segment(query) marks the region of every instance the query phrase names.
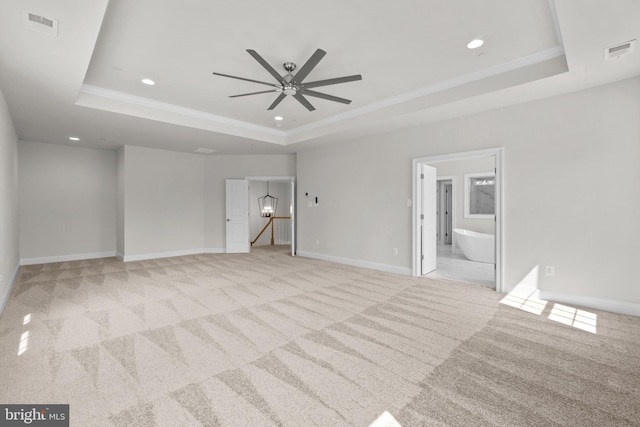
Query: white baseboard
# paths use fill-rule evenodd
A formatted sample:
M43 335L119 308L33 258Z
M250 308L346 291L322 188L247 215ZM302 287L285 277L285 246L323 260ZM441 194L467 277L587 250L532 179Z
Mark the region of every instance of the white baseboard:
M131 255L125 255L122 260L125 262L138 261L161 258L175 257L180 256L194 255L206 253L206 249L202 248L195 249L190 249L182 250L151 253Z
M27 258L21 258L20 265L27 265L42 264L58 262L76 261L81 260L93 259L111 257L116 257L116 251L107 251L109 252L90 253L74 254L58 256L47 257Z
M12 290L19 271L20 263L17 264L15 268L13 275L7 283L8 283L6 290L2 296L1 295L0 306L0 317L3 312L7 302L8 302Z
M209 254L215 254L226 253L226 248L205 248L204 251L204 253Z
M119 252L114 251L95 253L74 254L68 255L48 257L28 258L22 258L19 265L29 265L84 260L111 257L115 257L124 262L136 261L161 258L209 253L226 253L226 248L199 248L186 250L151 253L132 255L125 255Z
M348 265L365 268L397 274L411 276L412 273L411 268L408 268L384 264L367 261L350 259L322 254L298 250L296 255L300 256Z
M597 298L584 296L564 294L556 292L543 290L538 290L538 297L543 300L556 302L611 312L636 316L640 316L640 304L629 303L622 301Z

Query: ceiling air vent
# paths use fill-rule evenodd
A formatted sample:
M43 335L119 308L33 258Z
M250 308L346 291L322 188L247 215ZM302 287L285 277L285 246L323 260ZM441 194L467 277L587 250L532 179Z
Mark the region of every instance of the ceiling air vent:
M57 37L58 33L58 21L33 13L23 9L22 11L23 19L24 24L26 28L55 37Z
M204 154L210 154L216 151L217 150L212 149L202 148L198 148L193 152Z
M634 47L635 43L635 39L613 46L604 49L604 60L610 60L633 52Z

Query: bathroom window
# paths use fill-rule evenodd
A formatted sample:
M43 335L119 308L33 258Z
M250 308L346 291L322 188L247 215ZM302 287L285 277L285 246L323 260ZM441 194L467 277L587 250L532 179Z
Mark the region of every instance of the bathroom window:
M464 218L493 219L495 215L495 173L490 172L480 173L465 174L465 199L464 207L465 209Z

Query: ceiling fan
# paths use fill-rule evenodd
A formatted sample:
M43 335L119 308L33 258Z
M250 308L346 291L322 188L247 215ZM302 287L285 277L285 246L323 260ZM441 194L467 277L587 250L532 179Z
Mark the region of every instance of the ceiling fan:
M311 112L316 109L303 95L315 97L345 104L350 104L351 100L330 95L311 90L310 88L325 86L354 81L362 80L362 75L354 75L303 83L304 80L313 69L327 53L321 49L317 49L314 53L298 71L295 75L291 73L296 69L296 64L291 62L284 62L283 67L287 73L283 77L261 57L255 50L247 49L247 52L277 80L277 84L271 83L235 76L213 72L214 75L232 78L261 84L274 87L274 89L229 96L233 98L254 95L273 92L280 93L273 103L267 109L272 110L288 95L292 96L306 108Z

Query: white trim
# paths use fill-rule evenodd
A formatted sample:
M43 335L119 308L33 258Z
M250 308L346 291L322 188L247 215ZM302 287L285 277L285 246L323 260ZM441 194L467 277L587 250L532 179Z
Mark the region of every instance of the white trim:
M205 248L203 253L208 254L219 254L226 253L226 248Z
M197 249L192 249L173 251L151 253L132 255L125 255L123 259L124 262L139 261L152 259L173 257L182 256L202 254L206 253L204 248L199 248Z
M552 291L542 290L538 290L537 295L539 299L547 301L556 302L611 312L616 313L636 316L640 316L640 304L631 303L622 301L597 298L585 296L565 294Z
M125 256L119 253L116 253L116 257L120 260L124 262L138 261L152 259L165 258L169 257L193 255L204 254L219 254L226 253L226 248L204 248L202 249L198 249L175 251L161 252L155 253L141 254L130 256Z
M86 84L81 85L80 93L153 109L163 111L210 122L266 134L277 137L277 141L265 141L280 145L289 145L295 143L294 137L312 130L342 122L362 115L424 97L507 72L538 64L558 57L565 54L564 47L560 44L549 49L516 59L512 61L440 82L412 91L404 93L354 109L286 131L281 131L272 128L234 119L180 106ZM555 7L551 8L552 16L555 11Z
M616 313L636 316L640 316L640 304L626 302L622 301L599 298L577 295L567 294L535 288L536 287L517 285L508 295L513 294L523 299L533 298L549 302L555 302L578 307L588 308Z
M284 133L288 145L292 136L324 126L333 124L371 112L429 95L447 90L507 72L533 65L561 56L565 53L563 46L559 45L558 46L499 65L447 80L413 91L394 96L390 98L361 107L350 110L346 112L293 129Z
M370 269L401 275L410 276L411 274L411 269L403 267L366 261L339 257L316 253L298 250L297 255L299 256L331 262Z
M496 188L495 201L496 205L495 230L496 266L496 272L495 276L497 292L504 292L503 277L504 266L503 263L504 255L503 251L504 245L502 228L503 228L504 191L503 176L503 147L477 150L416 158L412 160L412 198L413 203L412 216L412 277L420 277L420 243L417 237L420 226L420 216L421 196L418 190L420 178L420 164L430 164L447 161L483 157L495 156L495 168Z
M131 104L139 105L145 107L168 112L221 124L233 126L244 129L261 132L283 138L279 145L284 145L285 132L247 122L213 114L172 104L161 102L147 98L136 96L91 85L83 84L80 89L80 93L101 97Z
M18 274L21 263L18 263L11 278L10 279L7 283L8 285L5 293L2 297L2 299L0 302L0 316L1 316L7 303L9 299Z
M89 253L75 254L56 256L47 257L25 258L21 258L20 265L30 265L51 263L58 262L77 261L82 260L102 258L115 257L117 252L113 251L107 251L109 252Z

